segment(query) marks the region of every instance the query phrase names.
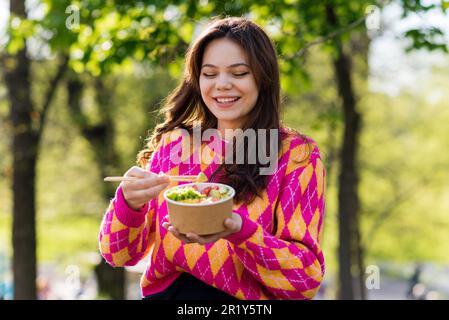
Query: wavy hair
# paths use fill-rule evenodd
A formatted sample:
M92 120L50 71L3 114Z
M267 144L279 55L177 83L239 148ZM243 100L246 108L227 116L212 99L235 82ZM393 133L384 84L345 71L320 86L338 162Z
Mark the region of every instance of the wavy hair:
M202 100L199 83L200 73L204 52L209 43L215 39L224 38L232 40L242 48L247 56L248 62L259 90L259 94L255 106L248 115L247 120L241 129L268 129L281 129L280 112L281 105L280 96L280 85L278 61L274 46L267 34L256 24L247 19L238 17L230 17L211 21L206 28L190 45L186 54L184 75L180 84L167 96L161 110L166 120L157 125L152 133L147 139L147 147L138 153L137 160L142 167L146 165L164 133L180 128L193 132L194 121L200 121L202 130L217 128L217 119L209 110ZM257 160L255 164L251 164L246 161L242 164L221 164L211 177L211 181L218 180L231 186L236 190L235 202L245 201L250 204L266 188L267 176L259 174L259 170L262 166ZM278 136L278 151L281 146L282 130ZM269 143L269 135L266 139L266 150L270 150ZM244 140L244 150L248 150L248 141ZM237 147L234 142L234 153ZM244 160L248 159L247 153Z

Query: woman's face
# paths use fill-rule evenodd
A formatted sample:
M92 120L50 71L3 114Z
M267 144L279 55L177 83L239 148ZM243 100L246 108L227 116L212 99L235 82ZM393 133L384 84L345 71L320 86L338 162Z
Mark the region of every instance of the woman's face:
M202 99L207 107L218 119L218 130L241 128L248 114L255 106L258 96L258 88L253 74L251 70L244 50L236 43L226 38L222 38L211 41L207 46L203 57L199 81Z

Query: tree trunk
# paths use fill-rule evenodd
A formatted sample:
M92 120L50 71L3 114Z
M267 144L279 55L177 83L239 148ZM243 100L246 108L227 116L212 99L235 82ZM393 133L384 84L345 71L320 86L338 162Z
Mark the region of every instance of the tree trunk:
M26 47L14 56L6 58L11 67L5 68L5 82L8 88L8 95L10 103L10 116L13 127L12 133L13 173L12 189L13 193L13 230L12 234L13 252L13 265L14 299L36 299L36 269L35 192L35 172L37 157L37 136L32 123L32 116L33 108L30 95L30 64L26 54ZM11 11L17 13L19 8L12 2Z
M8 89L8 96L10 104L10 117L13 128L12 133L13 175L12 187L13 193L13 228L12 233L13 255L13 267L14 299L36 299L36 269L35 192L35 172L37 157L37 134L33 127L32 115L34 110L31 99L30 72L30 62L26 54L26 46L14 56L7 55L4 59L4 73L5 83ZM10 13L24 18L26 15L23 1L10 1Z
M45 122L45 117L55 93L57 85L63 76L66 69L68 60L63 60L50 84L49 88L44 98L44 104L39 113L31 100L30 66L31 62L27 55L27 49L26 45L14 55L6 55L2 57L4 68L4 78L8 93L11 123L13 128L12 133L13 175L12 180L13 202L13 224L12 228L13 266L14 299L37 299L36 278L37 273L36 238L36 191L35 187L36 173L36 166L38 158L39 146ZM10 6L11 13L26 19L26 13L23 1L11 1Z
M102 115L102 121L95 125L90 125L87 117L83 114L81 106L81 101L83 90L83 83L76 74L72 74L67 82L68 100L68 104L72 118L79 128L83 136L90 144L94 153L96 162L102 177L116 173L119 167L118 156L114 146L114 129L112 120L110 104L111 94L104 86L101 79L96 79L96 89L98 106ZM95 268L99 292L110 297L112 299L121 300L125 299L125 273L124 268L113 268L103 259ZM102 193L104 198L108 203L114 196L116 186L110 184L103 184Z
M352 270L357 269L360 264L358 261L361 256L359 241L359 233L358 216L359 212L358 183L357 161L359 130L360 128L360 116L356 110L356 101L351 76L350 56L345 53L341 42L338 38L335 41L336 55L333 61L334 72L338 88L338 93L342 100L344 115L344 133L340 159L340 168L338 197L339 225L339 247L338 251L339 263L339 298L347 300L355 298L354 285L354 281ZM331 25L338 27L338 20L332 5L327 5L326 10L328 19ZM363 270L357 270L360 276ZM362 296L361 292L357 292Z
M356 245L357 262L358 278L359 298L362 300L366 300L366 295L365 274L364 251L363 243L360 231L360 223L357 223L358 229L357 227L356 241L355 245Z
M360 117L355 108L355 101L350 76L348 57L341 50L334 62L334 67L339 89L339 94L343 100L344 116L344 130L343 145L341 150L338 200L339 202L339 235L340 239L339 254L339 261L340 265L339 274L340 278L341 294L340 298L345 299L354 299L353 278L351 271L353 267L357 262L354 258L358 256L358 247L357 243L359 202L357 190L358 184L358 175L356 165L356 158L358 146L358 136Z
M359 207L357 218L355 223L356 227L355 232L356 239L355 244L357 267L358 286L359 290L358 295L361 300L366 300L365 267L365 255L366 249L360 229L360 220L363 215L363 210ZM357 33L352 36L350 42L350 49L352 54L361 60L357 68L357 73L362 75L362 79L368 79L368 63L368 55L370 43L370 39L366 33ZM357 134L359 137L362 129L362 123L358 124L359 129ZM359 123L363 118L359 115Z

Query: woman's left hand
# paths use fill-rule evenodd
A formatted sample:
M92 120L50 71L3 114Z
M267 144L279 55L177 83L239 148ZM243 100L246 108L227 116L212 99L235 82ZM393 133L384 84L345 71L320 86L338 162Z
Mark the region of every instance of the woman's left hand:
M182 234L168 222L165 222L161 225L170 232L177 238L186 243L198 243L203 245L209 243L214 242L227 236L237 232L241 230L242 224L242 218L237 213L232 213L232 217L225 219L224 224L227 230L214 234L205 236L201 236L193 233Z

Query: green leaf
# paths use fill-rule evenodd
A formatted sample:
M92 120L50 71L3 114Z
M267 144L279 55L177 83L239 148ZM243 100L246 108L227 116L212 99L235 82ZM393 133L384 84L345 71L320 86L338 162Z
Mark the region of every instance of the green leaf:
M449 1L445 1L443 0L441 6L444 13L446 13L446 9L447 11L449 8Z

